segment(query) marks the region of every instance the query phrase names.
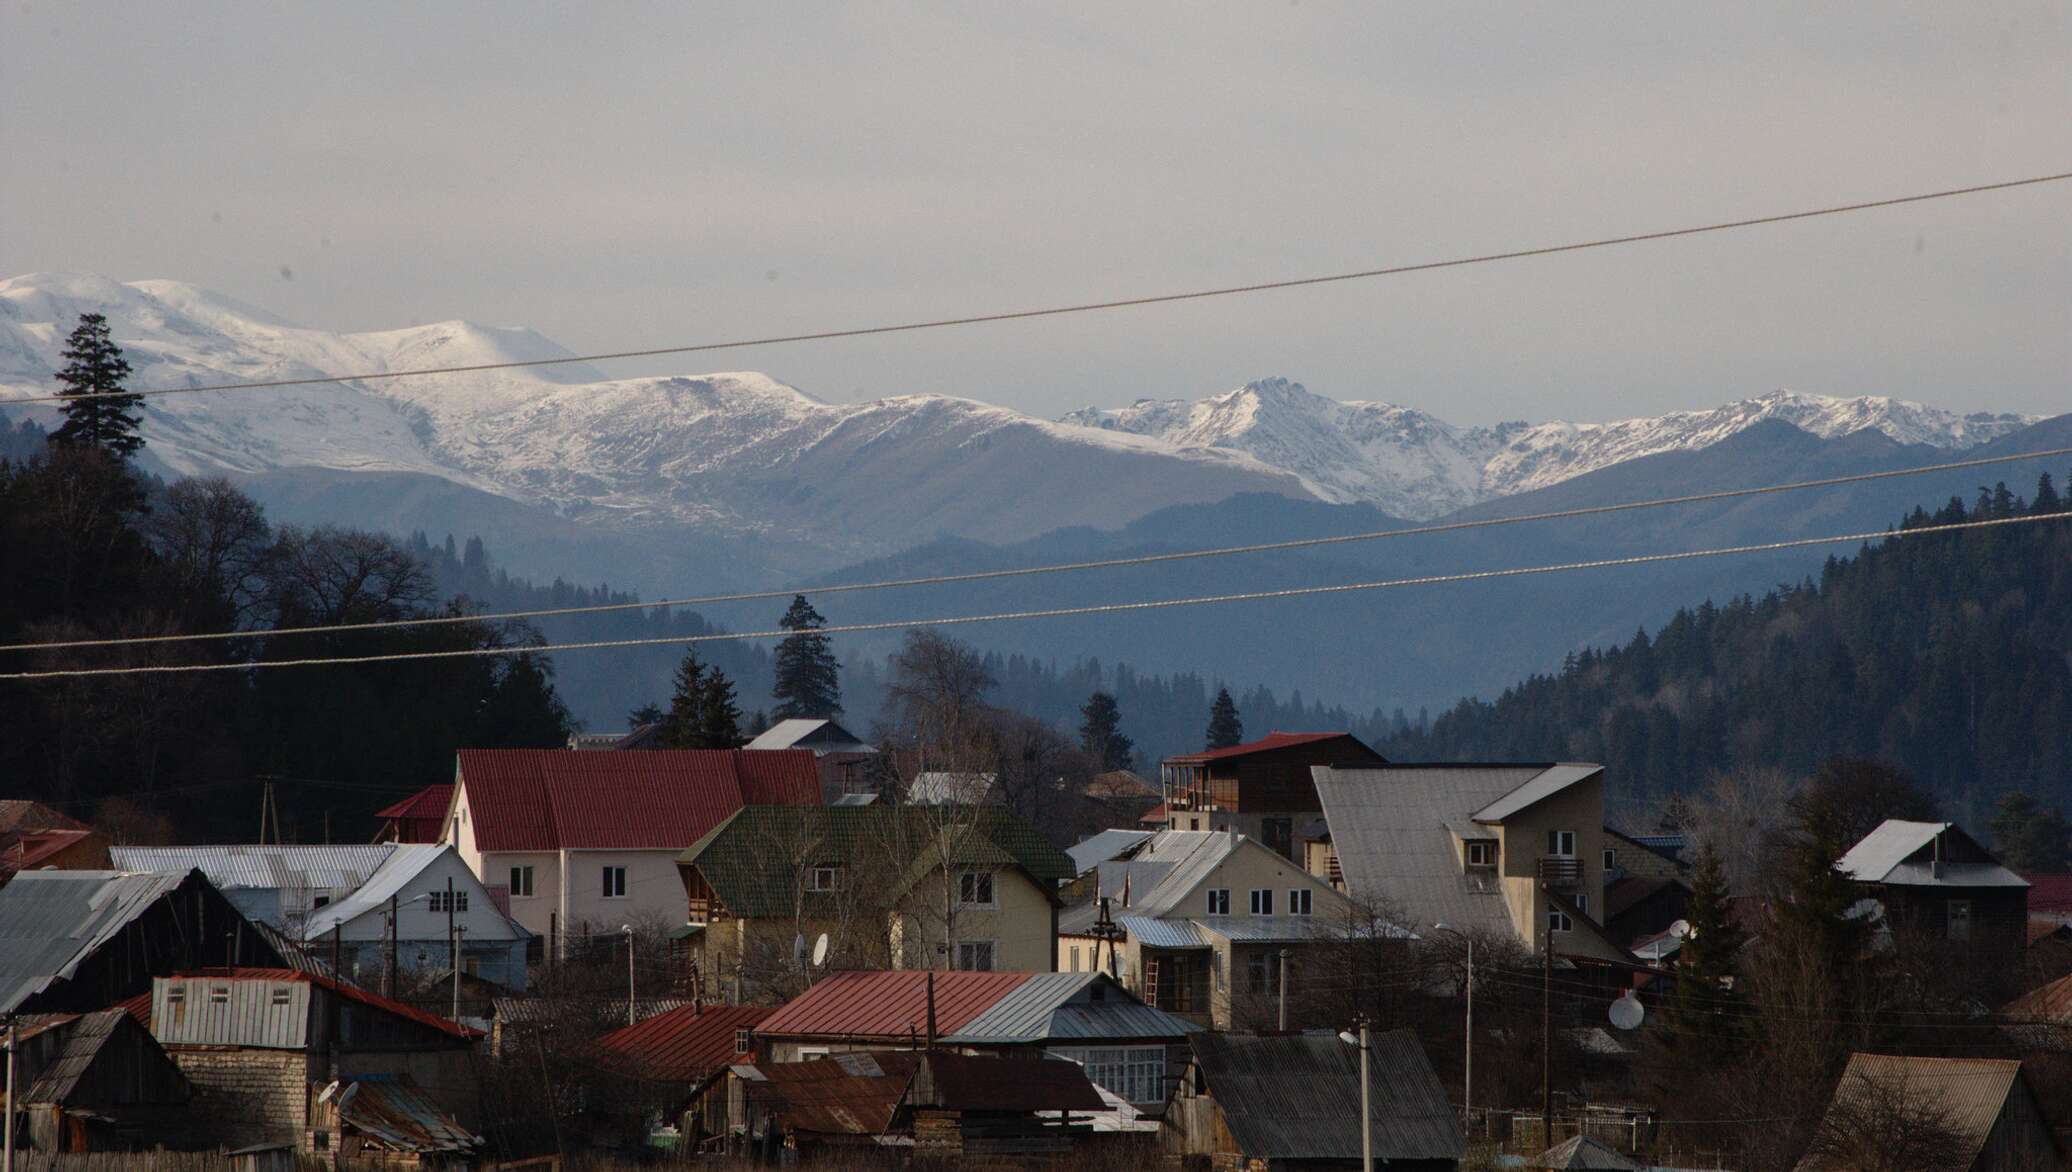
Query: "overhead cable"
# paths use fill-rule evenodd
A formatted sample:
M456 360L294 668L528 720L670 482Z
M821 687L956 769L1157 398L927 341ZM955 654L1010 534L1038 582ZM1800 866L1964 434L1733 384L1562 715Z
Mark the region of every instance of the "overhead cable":
M1563 572L1602 569L1781 551L1823 545L1910 538L1963 531L2072 519L2069 511L1713 548L1574 562L1342 584L970 615L925 617L827 626L810 630L815 635L829 635L1039 619L1132 613L1197 606L1342 594L1403 587L1484 581ZM251 670L523 655L549 652L688 645L712 642L781 640L801 633L782 629L603 640L273 660L57 669L0 673L0 680L14 681Z
M2072 446L1810 480L1498 517L1273 542L911 578L813 586L795 586L737 593L485 613L430 616L330 625L71 640L0 645L0 652L137 646L218 639L235 640L522 620L775 599L807 594L820 595L950 584L1144 565L1255 553L1291 550L1582 517L1669 506L1702 503L1936 473L2025 460L2072 455Z
M1677 238L1857 212L2072 180L2071 171L1678 228L1324 275L1315 275L1204 289L900 323L569 356L391 371L125 391L121 395L154 396L389 380L439 374L457 374L676 355L949 328L1199 300L1377 278ZM68 397L54 394L10 400L14 402L57 402ZM73 400L114 396L110 394L73 396Z

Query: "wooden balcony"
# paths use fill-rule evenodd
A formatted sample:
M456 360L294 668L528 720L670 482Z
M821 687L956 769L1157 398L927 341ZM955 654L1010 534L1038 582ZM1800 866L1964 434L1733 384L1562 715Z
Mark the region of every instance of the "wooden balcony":
M1583 882L1583 862L1578 856L1541 855L1537 862L1537 873L1542 886L1549 888L1575 888Z

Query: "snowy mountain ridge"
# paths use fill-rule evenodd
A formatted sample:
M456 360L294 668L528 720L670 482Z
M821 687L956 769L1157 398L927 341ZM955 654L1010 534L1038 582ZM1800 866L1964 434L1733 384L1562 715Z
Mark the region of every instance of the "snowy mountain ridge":
M1781 419L1816 435L1831 437L1871 428L1902 442L1961 451L2027 425L2040 417L2003 413L1960 414L1904 400L1870 396L1843 398L1782 390L1713 408L1603 423L1510 422L1488 427L1458 427L1421 410L1385 402L1335 400L1314 394L1298 383L1275 377L1193 401L1142 399L1122 409L1087 408L1064 416L1065 422L1160 439L1183 451L1224 449L1242 452L1297 476L1311 493L1333 503L1369 502L1400 516L1428 518L1495 498L1544 487L1621 462L1657 453L1706 447L1766 419Z
M147 399L147 453L174 474L259 473L301 468L427 474L588 522L633 527L663 520L728 535L782 534L849 554L878 554L946 534L1009 541L1072 525L1114 526L1168 505L1217 501L1243 491L1373 504L1392 514L1423 519L1653 453L1706 446L1764 419L1781 418L1824 437L1873 427L1901 441L1961 450L2026 424L2021 415L1963 415L1889 398L1841 399L1783 391L1710 409L1601 424L1556 422L1461 428L1410 406L1324 398L1287 379L1267 379L1198 400L1143 400L1120 410L1085 409L1053 422L965 397L910 395L832 405L757 372L612 380L580 361L552 366ZM533 330L453 321L356 334L299 327L260 309L182 282L34 273L0 281L0 400L51 393L65 337L82 312L104 313L134 369L133 388L159 388L571 357L568 351Z

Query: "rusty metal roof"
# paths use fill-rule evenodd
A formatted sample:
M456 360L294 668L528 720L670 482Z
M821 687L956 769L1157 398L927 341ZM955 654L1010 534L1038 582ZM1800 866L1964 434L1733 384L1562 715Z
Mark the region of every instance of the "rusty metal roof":
M320 1101L331 1100L343 1122L391 1150L419 1153L440 1152L470 1152L485 1141L462 1126L420 1090L407 1075L382 1076L362 1075L348 1081L331 1083L320 1095Z
M453 787L450 783L439 783L430 786L397 803L376 811L375 817L385 819L442 819L450 806Z
M1834 1095L1837 1104L1871 1094L1877 1087L1898 1092L1910 1105L1918 1104L1935 1110L1965 1147L1964 1155L1950 1166L1970 1168L2006 1108L2009 1097L2020 1089L2023 1064L2017 1060L1923 1057L1869 1054L1853 1052Z
M752 1114L773 1110L789 1130L830 1135L882 1135L892 1130L907 1092L920 1065L921 1051L882 1053L856 1053L798 1063L741 1064L733 1068L745 1081Z
M486 851L552 850L565 848L684 849L745 805L818 805L821 801L816 757L808 750L634 750L607 752L508 749L459 751L456 770L457 783L465 787L477 846Z
M937 1049L923 1054L921 1070L909 1094L909 1105L937 1107L956 1111L1017 1113L1103 1110L1106 1105L1078 1063L1059 1059L961 1054Z
M927 1027L928 979L933 977L937 1037L953 1034L1035 975L1025 972L921 971L840 971L822 980L764 1020L758 1033L765 1038L815 1038L900 1041L925 1035Z
M1356 1160L1361 1154L1359 1050L1332 1035L1253 1036L1206 1033L1192 1037L1196 1063L1242 1155L1274 1161L1311 1159ZM1402 1029L1371 1036L1369 1055L1373 1071L1371 1111L1375 1155L1382 1160L1458 1160L1467 1149L1459 1121L1413 1031Z
M737 1060L736 1038L739 1031L753 1030L775 1011L770 1007L689 1005L654 1016L600 1037L591 1044L591 1056L599 1065L614 1072L649 1081L700 1085Z
M1358 746L1362 753L1357 759L1363 762L1384 760L1350 732L1323 732L1295 733L1276 731L1258 740L1225 748L1175 756L1165 759L1170 763L1197 763L1222 760L1343 738Z

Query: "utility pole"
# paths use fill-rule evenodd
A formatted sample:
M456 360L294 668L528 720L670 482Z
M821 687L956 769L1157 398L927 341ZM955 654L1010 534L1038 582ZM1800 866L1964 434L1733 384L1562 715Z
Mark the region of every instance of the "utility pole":
M1363 1014L1359 1022L1359 1050L1361 1102L1362 1172L1373 1172L1372 1124L1370 1098L1370 1034L1368 1019Z
M453 879L449 876L446 883L445 905L448 919L449 957L452 970L454 1017L458 1019L459 985L460 972L459 939L456 926Z
M1471 1098L1472 1092L1473 1010L1474 944L1472 936L1463 934L1467 944L1466 975L1464 984L1466 1004L1463 1097L1463 1116L1464 1134L1472 1129Z
M628 944L628 999L627 1022L629 1026L636 1024L637 1020L635 1000L636 996L635 981L635 939L634 932L630 924L622 925Z
M342 924L334 923L331 934L331 976L335 978L341 978L341 970L342 956L340 930Z
M457 962L452 977L452 992L453 1010L452 1019L458 1022L460 1015L461 989L461 979L462 971ZM457 955L463 951L459 946L465 932L465 925L460 925L455 928L455 951Z
M1551 1084L1552 1051L1551 1034L1551 993L1553 932L1549 929L1546 939L1543 972L1543 1091L1542 1096L1543 1148L1551 1148L1555 1142L1552 1130Z
M4 1130L4 1151L4 1172L13 1172L15 1143L14 1124L16 1111L15 1076L16 1026L14 1017L11 1013L8 1017L6 1032L6 1071L5 1075L6 1115Z
M1292 953L1290 949L1283 947L1278 953L1279 967L1279 998L1278 1029L1282 1032L1288 1031L1288 982L1289 964Z
M395 992L397 977L397 948L399 903L397 896L392 895L389 901L382 984L382 996L393 998Z

